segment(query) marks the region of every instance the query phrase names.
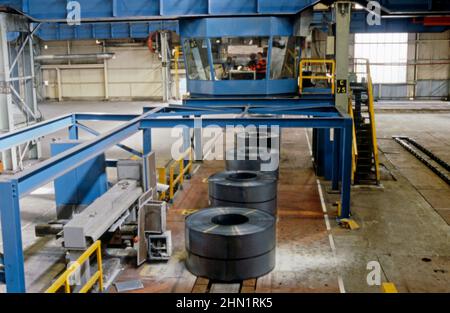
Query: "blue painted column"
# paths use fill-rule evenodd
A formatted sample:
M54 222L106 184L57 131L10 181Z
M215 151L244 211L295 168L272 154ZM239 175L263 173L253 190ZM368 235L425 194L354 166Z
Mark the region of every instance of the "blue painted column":
M333 159L332 180L332 189L333 191L337 191L339 190L339 186L341 171L340 172L341 160L341 129L339 128L335 128L334 131L333 152Z
M331 140L331 129L323 129L323 137L324 135L323 142L324 145L323 149L324 171L323 175L326 180L332 180L333 160L333 143Z
M150 128L146 128L144 129L143 130L143 155L146 156L152 151L152 131Z
M73 125L69 126L69 139L72 140L78 140L79 138L79 129L76 123L75 115L72 115L72 124Z
M315 157L316 171L316 175L320 177L323 177L325 173L325 152L326 154L325 147L325 129L317 129L316 132L316 153Z
M350 218L351 184L352 158L352 142L353 138L352 119L347 118L344 120L343 139L343 147L342 170L342 183L341 206L341 215L339 218Z
M26 292L24 268L24 260L22 243L21 224L18 187L17 181L7 181L3 182L0 182L0 196L1 200L0 205L0 217L2 229L3 246L4 254L4 263L7 292L12 293L21 293Z
M147 191L151 188L150 185L150 177L147 177L148 169L149 164L148 163L146 159L148 156L152 151L152 129L150 128L146 128L142 130L143 142L143 161L144 171L143 171L145 176L143 180L144 184L144 190Z
M190 147L191 149L191 132L189 127L183 127L183 133L182 131L183 141L183 153L189 149ZM188 154L185 158L184 163L185 167L189 162L189 156ZM183 116L183 118L189 118L189 116Z

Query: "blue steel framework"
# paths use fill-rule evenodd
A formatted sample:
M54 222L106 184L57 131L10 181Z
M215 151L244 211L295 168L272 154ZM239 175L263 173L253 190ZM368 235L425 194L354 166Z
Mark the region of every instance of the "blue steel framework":
M265 125L286 128L336 129L342 137L334 142L342 145L334 150L333 185L338 186L340 181L342 190L341 198L342 206L341 218L349 217L350 211L352 126L351 117L339 112L332 106L281 105L276 108L264 106L240 106L215 108L174 106L147 108L142 115L124 114L98 114L78 113L66 115L0 136L0 151L23 142L50 134L62 129L68 129L69 138L77 140L80 127L82 121L116 121L125 123L110 131L38 164L20 173L0 181L0 196L2 200L0 206L4 253L4 260L7 288L8 292L26 292L21 231L21 223L19 199L24 196L79 166L139 131L143 131L143 150L145 155L151 152L151 129L178 127L194 128L195 119L202 118L202 127L215 126L221 127L232 126ZM254 114L275 114L270 118L254 118L250 117L234 118L227 117L213 118L208 116L239 114L243 113ZM342 149L343 155L339 155Z
M25 282L19 199L39 187L74 169L139 131L143 132L143 156L151 152L151 129L179 126L194 127L195 119L202 118L203 127L215 125L220 127L242 125L275 125L284 128L313 128L317 134L315 142L322 140L330 129L335 129L332 151L332 162L324 162L332 167L332 186L337 190L341 181L341 218L350 217L350 207L352 134L352 121L350 117L336 110L333 105L333 99L308 99L304 97L300 100L293 97L288 99L261 97L254 99L190 99L189 105L198 105L202 107L162 107L145 110L144 115L82 114L71 114L7 134L0 136L0 150L6 149L32 139L38 138L62 129L69 129L69 139L77 139L79 129L88 130L80 122L84 120L113 121L126 122L111 131L101 135L91 131L97 138L77 146L18 174L0 181L0 211L1 217L7 290L11 292L22 292L26 290ZM313 0L150 0L79 0L82 7L82 22L102 22L107 24L96 26L79 26L67 31L67 36L60 36L64 27L58 28L49 35L58 40L89 38L103 39L136 36L141 36L152 29L155 24L143 23L144 21L192 18L239 16L295 16L301 11L320 1ZM26 14L35 22L66 22L67 11L67 0L30 1L26 0L0 0L0 5L8 6ZM400 15L408 11L440 11L443 0L419 0L414 2L402 0L380 0L381 4L392 13ZM260 114L268 113L273 114L272 118L208 118L207 115L240 114L238 113ZM331 147L317 143L318 150ZM236 106L235 103L245 103L253 106ZM226 107L205 108L218 105L232 105ZM141 22L142 24L128 24L124 22ZM167 24L159 27L174 27ZM409 23L398 23L403 26ZM107 23L123 23L113 25Z
M96 39L100 40L133 38L140 39L147 39L150 32L164 30L173 31L179 33L179 22L174 20L167 20L165 21L156 21L136 22L138 21L106 23L106 22L81 24L77 26L72 26L67 24L49 23L43 23L36 33L37 36L43 40L83 40ZM381 19L381 25L368 26L366 19L367 17L366 11L352 12L350 31L352 33L358 33L401 32L418 33L427 32L442 32L449 28L449 26L426 26L421 23L416 22L411 18L397 18ZM332 18L331 13L327 12L314 12L313 17L313 25L327 31Z
M294 15L319 2L319 0L189 0L78 0L82 9L82 22L102 22L134 21L156 19L173 19L185 17L226 16L279 15ZM42 0L38 1L22 0L0 0L0 6L6 6L25 14L36 20L54 22L65 22L68 13L67 0ZM378 0L382 7L382 15L400 16L420 14L425 15L441 15L449 13L448 0ZM361 5L366 6L369 0L357 0Z

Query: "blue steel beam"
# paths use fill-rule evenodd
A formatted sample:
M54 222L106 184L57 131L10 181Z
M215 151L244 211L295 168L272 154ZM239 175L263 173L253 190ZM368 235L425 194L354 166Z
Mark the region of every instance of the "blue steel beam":
M273 118L207 118L201 119L201 123L202 127L210 127L215 126L223 128L230 126L240 125L245 126L253 125L257 127L264 126L278 126L281 128L340 128L344 127L343 121L347 118L337 117L332 118L328 117L320 118L289 118L275 117ZM147 118L143 118L140 123L140 129L153 128L164 128L183 127L194 128L197 119L189 118L169 119Z
M312 97L307 99L306 97L298 98L293 97L289 98L274 98L270 97L266 98L244 98L246 97L234 98L230 97L224 98L189 98L184 101L184 105L189 106L202 107L217 108L234 106L238 103L242 106L269 106L273 107L280 106L290 106L321 107L327 106L334 107L334 97L328 97L320 96L318 97Z
M150 21L148 22L126 22L104 23L90 23L72 26L67 24L53 23L44 23L38 31L36 35L43 40L83 40L96 39L100 40L133 38L138 39L146 39L152 32L165 30L179 33L178 21Z
M216 16L221 16L281 14L295 14L319 2L318 0L280 0L276 1L270 0L78 0L81 8L81 18L83 22L116 21L123 21L153 19L169 19L181 17ZM16 10L24 13L33 19L54 22L65 22L71 9L67 9L67 0L43 0L39 1L19 0L1 0L0 5L7 6Z
M157 107L156 109L132 120L127 123L116 128L91 141L81 144L39 164L15 175L10 179L18 181L18 192L21 197L26 195L31 191L49 182L71 170L81 165L85 162L100 154L104 151L134 134L139 131L140 122L142 118L148 117L162 109Z
M144 155L140 152L130 147L119 143L115 145L123 150L128 152L138 157L142 158L143 156ZM99 136L102 134L89 127L78 122L76 123L77 127L95 136Z
M10 132L0 136L0 151L2 151L10 148L44 136L58 131L62 129L67 128L74 124L75 120L74 116L71 113L70 115L66 115L46 121L35 124L29 127Z
M134 119L141 116L142 115L136 114L126 114L94 113L74 113L76 121L111 121L126 122ZM152 110L154 109L153 107Z
M83 113L81 114L76 114L78 121L128 121L132 119L140 116L141 115L118 114L95 114ZM226 112L214 111L199 111L195 110L161 113L157 114L158 118L171 117L198 115L209 115L232 114L241 114L243 110L235 109L233 110L227 110Z

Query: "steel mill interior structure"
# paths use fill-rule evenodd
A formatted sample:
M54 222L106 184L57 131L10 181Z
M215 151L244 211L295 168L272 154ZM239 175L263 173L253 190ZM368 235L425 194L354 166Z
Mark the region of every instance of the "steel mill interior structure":
M317 0L0 0L0 292L14 293L339 293L450 292L450 1L442 0L321 1Z

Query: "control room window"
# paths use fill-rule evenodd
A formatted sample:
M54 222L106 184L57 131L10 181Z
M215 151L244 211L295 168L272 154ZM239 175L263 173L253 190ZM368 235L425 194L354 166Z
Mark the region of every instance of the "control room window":
M355 35L355 59L369 59L370 63L370 69L373 83L389 84L396 83L406 83L407 79L407 61L408 39L408 33L361 33ZM356 70L359 82L364 75L365 69L363 65L358 65Z
M211 80L210 67L208 60L208 55L207 40L203 39L189 39L184 42L185 45L186 59L187 66L189 79L194 80Z
M286 79L293 78L297 77L298 67L297 65L299 52L297 49L299 45L297 45L297 37L285 37L273 37L273 42L271 58L271 79Z
M269 37L223 37L221 38L211 38L211 45L213 57L215 80L252 80L265 79L267 68L267 56Z

